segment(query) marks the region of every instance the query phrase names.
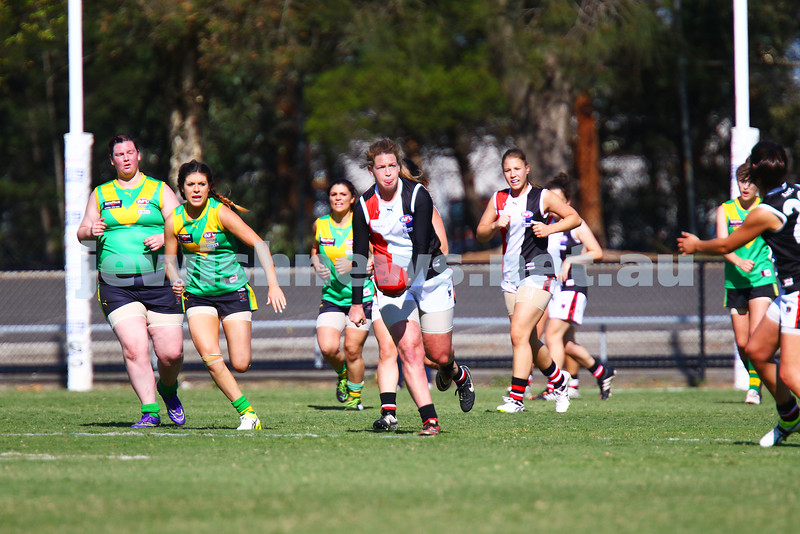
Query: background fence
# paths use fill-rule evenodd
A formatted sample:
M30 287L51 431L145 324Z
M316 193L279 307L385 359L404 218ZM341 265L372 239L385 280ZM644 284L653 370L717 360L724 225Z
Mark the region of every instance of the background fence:
M723 263L660 256L657 261L638 255L617 262L592 265L588 270L591 283L584 325L578 331L577 340L593 354L620 368L679 368L690 378L702 379L707 367L733 367L734 342L728 314L723 307ZM0 381L23 380L64 380L66 371L64 271L31 271L27 272L0 272ZM311 268L282 268L278 274L289 304L284 314L276 314L265 304L267 287L255 286L261 308L253 315L253 373L286 370L297 371L312 370L320 366L314 335L315 320L321 292ZM506 312L498 286L500 273L498 264L456 265L456 312L454 340L458 361L476 368L511 368L511 349ZM92 346L95 381L118 380L125 376L119 344L102 316L99 305L92 305ZM206 372L186 330L185 337L185 372ZM377 364L377 345L371 335L363 353L369 369Z

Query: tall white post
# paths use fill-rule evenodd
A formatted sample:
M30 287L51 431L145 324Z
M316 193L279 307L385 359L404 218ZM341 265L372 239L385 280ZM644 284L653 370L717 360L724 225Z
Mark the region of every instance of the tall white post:
M65 263L66 308L67 388L74 391L86 391L92 389L93 379L91 344L91 322L90 297L85 294L79 294L79 290L94 286L94 282L88 279L92 270L89 266L89 254L79 242L76 234L87 202L91 178L91 150L93 143L93 135L83 132L83 65L82 42L82 0L69 0L68 5L69 106L70 118L70 133L65 135L65 232L64 237Z
M752 148L759 140L759 130L750 126L749 76L748 17L748 9L747 0L733 0L734 67L735 109L735 125L732 129L731 138L731 162L730 194L731 198L736 198L739 194L736 179L736 170L748 157ZM734 343L734 388L744 390L748 389L749 383L749 373L741 361L737 348Z

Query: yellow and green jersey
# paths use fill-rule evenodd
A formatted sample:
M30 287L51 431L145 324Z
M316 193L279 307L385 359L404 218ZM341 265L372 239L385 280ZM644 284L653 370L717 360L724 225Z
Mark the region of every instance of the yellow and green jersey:
M333 303L338 306L350 307L352 303L352 287L349 273L345 275L343 280L339 280L334 265L337 260L343 257L352 260L353 254L353 237L352 222L344 227L338 227L333 224L330 215L317 218L315 239L322 263L331 271L330 280L322 289L322 300ZM374 287L372 281L367 279L363 287L363 302L370 302L374 294Z
M173 230L184 253L187 274L186 291L195 295L214 296L236 291L247 284L247 276L237 258L237 243L234 235L223 227L219 218L219 211L224 204L210 196L203 211L199 217L192 220L187 217L184 204L173 210Z
M144 274L153 272L157 269L163 269L163 261L159 266L158 256L162 251L152 251L143 243L146 237L164 232L164 219L162 214L164 182L144 175L138 187L130 189L119 188L116 179L98 186L94 191L99 212L106 225L104 232L98 239L97 261L98 269L101 273L120 275L125 274Z
M725 289L742 289L767 285L777 283L770 249L762 237L758 236L742 247L734 251L740 258L753 260L755 264L752 270L748 274L729 262L725 261ZM729 234L742 224L748 213L761 203L761 199L757 198L748 211L744 209L737 198L724 203L723 207L726 218Z

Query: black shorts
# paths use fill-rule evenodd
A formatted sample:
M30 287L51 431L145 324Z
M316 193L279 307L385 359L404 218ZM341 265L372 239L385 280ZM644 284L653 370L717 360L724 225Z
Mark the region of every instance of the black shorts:
M776 284L769 284L767 285L759 286L748 288L742 288L726 289L724 302L724 306L731 309L748 307L748 302L756 298L767 297L774 300L778 295Z
M350 306L340 306L322 299L319 309L318 315L330 312L340 312L347 316L350 310ZM372 318L372 313L373 301L363 302L363 309L366 319L371 320Z
M216 309L220 317L225 317L234 313L246 311L254 311L258 309L255 296L249 285L245 285L237 290L219 295L213 296L207 296L197 295L187 292L184 293L183 305L184 311L196 306L205 306L212 307Z
M106 317L115 310L129 303L138 302L144 305L146 309L157 313L172 314L182 314L179 298L173 293L171 285L165 277L161 278L154 275L144 277L140 274L134 275L115 275L109 278L109 281L104 280L102 274L98 278L98 298L103 312Z

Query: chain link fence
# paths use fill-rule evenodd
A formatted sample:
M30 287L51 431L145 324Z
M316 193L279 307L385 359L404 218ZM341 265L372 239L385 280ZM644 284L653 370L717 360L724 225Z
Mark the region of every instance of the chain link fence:
M637 254L622 255L618 262L588 266L589 297L584 324L578 329L577 340L594 355L618 368L678 368L691 378L703 379L706 367L733 367L735 347L728 313L723 307L723 263L718 261L706 262L666 255L655 258ZM31 271L27 272L0 272L0 381L25 380L64 380L66 372L65 325L65 294L64 271ZM320 284L309 267L278 268L280 282L289 303L284 314L276 314L266 303L266 286L254 285L260 307L253 315L253 365L248 375L290 370L300 372L322 367L314 336L317 311L320 299ZM455 265L456 305L454 340L457 360L474 368L511 368L511 349L506 312L498 285L501 274L499 263ZM94 380L120 380L126 376L119 345L97 305L92 305L92 349ZM185 328L184 342L185 372L206 372ZM374 338L369 336L364 352L367 368L376 367L378 350Z

